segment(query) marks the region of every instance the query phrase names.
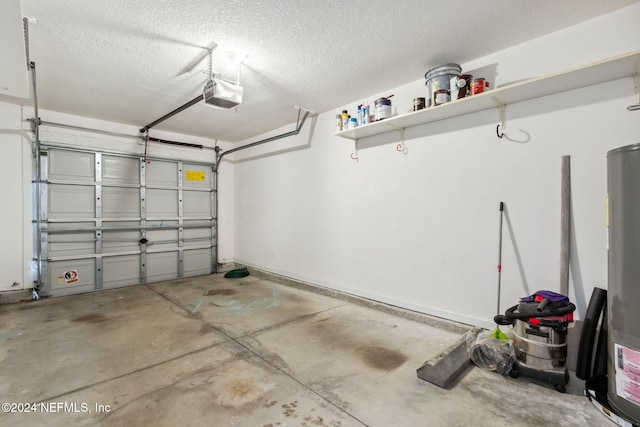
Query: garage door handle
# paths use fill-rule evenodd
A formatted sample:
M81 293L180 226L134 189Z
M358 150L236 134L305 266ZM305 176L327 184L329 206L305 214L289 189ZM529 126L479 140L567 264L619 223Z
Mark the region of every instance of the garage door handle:
M139 240L139 244L144 244L148 243L148 240L145 238L143 238Z

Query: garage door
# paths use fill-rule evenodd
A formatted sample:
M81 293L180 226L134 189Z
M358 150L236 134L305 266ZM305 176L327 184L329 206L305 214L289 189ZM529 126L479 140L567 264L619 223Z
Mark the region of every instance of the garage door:
M216 267L215 204L215 176L212 165L161 159L145 161L142 157L42 146L41 151L41 172L43 184L39 193L42 219L41 237L44 287L43 292L56 296L213 273Z

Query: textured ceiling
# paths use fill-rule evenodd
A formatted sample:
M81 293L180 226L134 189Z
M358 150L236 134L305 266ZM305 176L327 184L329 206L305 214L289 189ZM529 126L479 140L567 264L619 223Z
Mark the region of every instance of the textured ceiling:
M244 102L233 110L216 110L199 103L158 125L160 129L236 142L295 121L294 104L322 112L421 78L427 69L451 61L462 63L598 16L634 3L638 0L481 0L403 0L395 2L380 0L260 0L250 1L228 0L22 0L23 14L38 20L29 27L30 59L37 64L38 96L40 108L131 124L142 127L201 94L206 77L206 48L213 40L219 45L214 52L214 71L222 71L226 50L248 55L242 68L241 84L244 88Z

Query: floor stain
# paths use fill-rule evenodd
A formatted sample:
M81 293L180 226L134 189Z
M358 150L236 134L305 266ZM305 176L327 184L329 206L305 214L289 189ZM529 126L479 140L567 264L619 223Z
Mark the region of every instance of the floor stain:
M265 408L269 408L277 404L277 401L274 400L270 402L266 401L265 402L263 406Z
M262 297L252 299L251 302L247 303L248 298L240 299L241 300L234 299L224 306L230 311L236 313L240 313L278 308L280 304L279 292L276 288L272 288L272 294L270 297L266 296L260 296Z
M25 303L24 304L20 304L20 305L13 308L16 311L20 311L29 310L35 308L39 307L38 306L37 304Z
M100 323L108 320L110 319L102 314L96 313L91 313L93 314L89 314L81 316L76 317L70 320L73 322L96 323Z
M230 393L231 398L243 398L252 393L256 391L256 389L253 384L250 380L241 380L237 381L234 381L226 385Z
M237 294L237 291L232 289L215 289L211 290L205 291L203 295L208 296L213 296L218 295L225 296L229 296Z
M224 383L221 391L218 396L218 404L222 406L238 408L262 398L269 390L273 388L273 385L260 382L250 378L240 378L234 378Z
M0 331L0 340L2 340L11 339L16 337L22 335L22 331L18 329L13 329L9 330L4 330Z
M296 410L298 402L299 401L295 401L288 404L283 404L282 407L284 409L283 414L287 417L297 418Z
M397 351L380 346L366 345L365 346L361 346L356 349L356 353L368 366L378 370L389 371L396 369L407 361L407 356Z
M311 427L315 426L324 427L342 427L341 421L333 420L326 425L323 418L317 415L315 419L310 416L303 418L302 427Z
M214 327L208 324L203 324L200 329L200 335L204 335L206 334L215 332L216 330Z

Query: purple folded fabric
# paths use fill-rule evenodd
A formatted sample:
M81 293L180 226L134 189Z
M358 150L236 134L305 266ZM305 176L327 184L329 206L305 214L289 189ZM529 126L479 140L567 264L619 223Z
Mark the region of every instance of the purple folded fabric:
M521 298L520 301L525 303L530 302L535 302L535 297L538 296L543 298L547 298L551 303L561 302L566 305L570 304L569 298L566 296L552 291L544 290L540 290L533 294L533 295Z

